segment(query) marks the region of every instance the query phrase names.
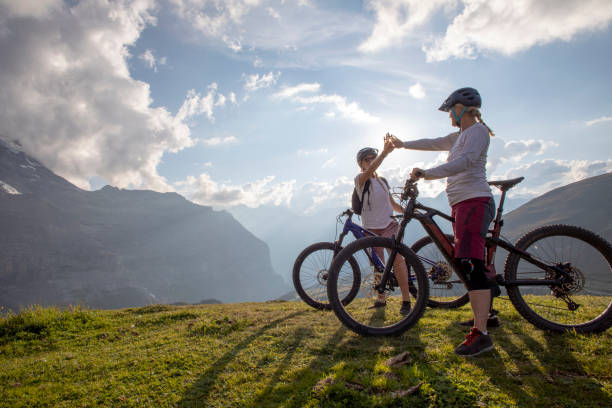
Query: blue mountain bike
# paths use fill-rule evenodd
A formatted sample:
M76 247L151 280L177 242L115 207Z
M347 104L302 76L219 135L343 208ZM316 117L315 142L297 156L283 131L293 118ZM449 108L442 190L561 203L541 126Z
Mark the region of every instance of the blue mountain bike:
M337 240L333 242L318 242L307 247L297 256L293 269L293 281L296 291L302 300L316 309L331 310L327 292L328 270L334 257L342 250L345 237L350 233L357 239L375 236L372 232L353 222L352 218L354 214L352 210L348 209L337 217L337 222L344 226ZM462 282L429 236L425 236L414 243L411 248L425 267L429 285L429 297L426 304L431 307L456 308L464 305L469 301L466 289ZM373 251L350 257L348 261L349 267L342 270L338 278L338 284L344 288L342 302L346 305L358 296L376 299L375 287L384 269L384 261ZM416 276L409 277L411 295L416 299ZM362 257L371 266L364 271L360 266ZM394 288L398 288L397 279L392 275L390 284ZM453 240L452 235L447 235L447 239ZM399 289L393 294L399 296ZM343 216L348 218L342 222Z

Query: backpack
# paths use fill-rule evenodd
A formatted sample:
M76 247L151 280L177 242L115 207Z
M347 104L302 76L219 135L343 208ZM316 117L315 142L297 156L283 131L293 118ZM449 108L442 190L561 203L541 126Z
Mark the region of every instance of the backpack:
M352 198L351 207L353 212L358 215L362 215L363 200L367 191L369 195L369 188L371 183L371 179L367 179L365 183L361 197L358 195L356 186L354 188ZM387 181L384 177L379 177L386 185L388 190L390 190L389 185Z

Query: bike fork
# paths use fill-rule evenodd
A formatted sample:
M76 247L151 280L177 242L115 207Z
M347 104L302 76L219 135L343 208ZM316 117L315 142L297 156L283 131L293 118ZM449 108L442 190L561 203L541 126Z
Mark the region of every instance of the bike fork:
M388 260L386 264L380 281L374 288L378 293L382 294L385 290L389 279L391 274L391 269L393 265L398 252L396 244L395 236L393 234L392 238L394 245L389 255ZM384 254L384 248L383 250L383 256Z

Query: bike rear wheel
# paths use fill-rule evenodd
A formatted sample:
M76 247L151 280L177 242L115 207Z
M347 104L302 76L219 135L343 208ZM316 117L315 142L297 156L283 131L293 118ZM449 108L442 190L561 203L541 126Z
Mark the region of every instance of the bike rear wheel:
M329 272L329 268L336 252L343 248L332 242L320 242L311 245L304 249L297 257L293 269L293 281L296 292L307 304L317 309L324 310L330 310L331 306L328 300L327 293L327 284ZM361 279L357 262L353 259L348 259L349 268L345 269L338 279L343 287L346 286L350 288L341 301L347 303L354 299L359 290Z
M457 308L469 303L469 298L466 287L453 268L447 261L433 241L431 237L425 236L414 243L411 248L421 259L429 280L429 293L428 306L434 308ZM452 235L448 234L446 236L451 242L455 241Z
M558 332L575 330L580 333L591 333L604 331L612 326L612 248L606 240L591 232L582 228L565 225L554 225L539 228L528 233L517 242L516 247L548 265L556 265L566 272L567 278L563 284L554 286L506 286L509 297L519 313L530 322L541 329ZM548 272L539 268L523 259L517 254L511 253L507 258L505 268L505 280L510 281L517 279L558 279L561 275L557 272Z
M429 293L427 277L421 263L412 250L404 245L397 245L398 252L397 259L391 270L393 274L386 290L386 307L373 307L378 297L378 292L373 288L378 282L377 275L384 269L384 265L379 264L380 269L376 272L371 260L372 251L378 248L380 254L385 253L382 257L383 262L387 262L391 251L396 245L395 241L390 238L380 237L368 237L354 241L337 254L331 265L327 287L329 300L336 315L345 326L357 333L363 335L399 335L415 324L422 315L424 311ZM347 304L340 301L345 297L345 293L349 288L342 285L339 277L346 274L345 270L351 268L350 259L355 260L358 264L361 276L361 288L359 293L353 301ZM396 275L403 257L410 272L410 284L414 290L415 297L408 296L411 300L411 310L405 314L400 313L402 305L402 295L397 285Z

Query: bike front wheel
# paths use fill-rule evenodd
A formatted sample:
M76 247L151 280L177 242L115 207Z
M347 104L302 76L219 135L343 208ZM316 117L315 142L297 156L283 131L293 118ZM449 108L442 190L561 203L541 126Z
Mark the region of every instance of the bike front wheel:
M558 268L554 271L541 269L526 260L518 253L511 253L507 258L505 268L505 280L510 281L521 279L536 279L551 280L563 278L564 282L559 285L537 286L506 286L509 297L519 313L530 322L541 329L557 332L572 331L587 333L601 332L612 326L612 248L606 240L591 232L582 228L565 225L552 225L539 228L528 233L517 242L516 247L542 262Z
M434 308L457 308L469 303L469 298L466 287L455 271L453 266L449 264L433 241L431 237L425 236L414 243L411 248L423 263L426 272L429 279L429 293L428 306ZM446 236L451 242L455 241L452 235L447 234Z
M354 241L337 254L330 267L327 286L328 298L337 317L348 328L361 335L399 335L414 325L424 313L429 293L427 276L421 263L412 250L401 244L396 244L393 239L382 237L368 237ZM361 286L358 296L351 302L346 304L341 301L349 288L343 284L339 278L344 275L346 270L351 268L351 259L355 260L359 266L361 277ZM380 304L381 299L375 287L379 282L386 263L393 248L397 248L397 255L392 267L389 281L384 292L385 306L376 307L377 300ZM404 295L398 286L398 277L405 276L408 286ZM403 299L410 300L410 310L402 310Z
M327 297L327 284L329 272L329 268L336 253L340 251L342 247L332 242L318 242L307 247L297 256L293 269L293 281L295 289L300 298L309 305L317 309L324 310L332 309ZM349 265L338 278L342 287L349 287L342 300L345 304L353 300L358 293L361 282L358 263L353 259L348 260Z

